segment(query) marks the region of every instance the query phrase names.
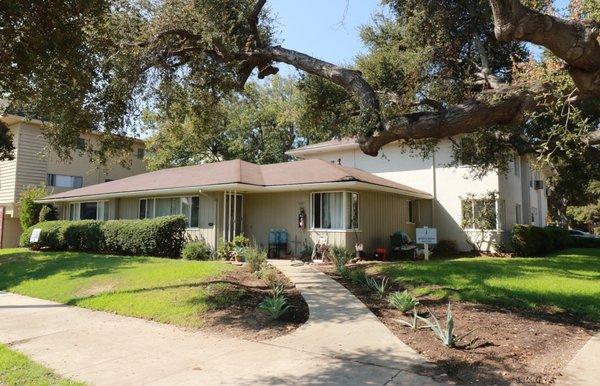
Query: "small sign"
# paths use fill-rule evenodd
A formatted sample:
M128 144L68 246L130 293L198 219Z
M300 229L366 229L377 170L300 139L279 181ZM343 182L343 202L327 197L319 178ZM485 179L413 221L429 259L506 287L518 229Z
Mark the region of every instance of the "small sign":
M437 242L437 229L435 228L429 228L425 227L423 228L416 228L416 243L423 244L436 244Z
M30 241L31 243L35 243L39 242L40 237L41 233L41 229L39 228L34 228L30 237Z

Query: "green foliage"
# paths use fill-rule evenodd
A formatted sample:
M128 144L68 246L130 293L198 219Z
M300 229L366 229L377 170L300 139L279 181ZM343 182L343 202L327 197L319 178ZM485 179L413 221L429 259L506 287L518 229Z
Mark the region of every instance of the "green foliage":
M268 297L263 300L259 306L260 309L264 311L270 316L272 320L276 320L280 318L289 308L287 300L282 296L274 296L272 297Z
M206 242L202 241L195 241L193 242L189 242L185 244L182 250L181 255L182 258L188 260L209 260L212 255L212 251L210 247Z
M579 248L600 248L600 238L592 237L586 237L570 236L569 239L569 245L570 247Z
M377 292L380 297L383 297L387 291L389 287L389 279L385 276L379 281L375 278L374 277L366 276L366 282L368 287Z
M286 288L285 284L281 283L277 283L271 287L273 293L273 297L277 298L278 297L283 297L285 293Z
M251 272L256 273L260 272L262 268L266 263L267 257L267 253L257 248L251 247L247 247L242 250L242 255L249 268Z
M429 327L442 342L445 346L451 348L455 347L457 342L458 342L476 330L472 330L462 335L457 337L454 333L455 324L454 323L454 318L451 309L450 303L448 303L446 322L445 329L440 323L434 314L430 310L432 321L426 318L416 315L418 319L423 321Z
M244 248L250 246L250 239L247 237L242 233L242 234L237 235L233 238L232 243L234 247L240 247Z
M594 229L594 233L596 236L600 236L600 227L595 227Z
M39 217L39 222L49 221L53 221L58 220L58 212L55 206L50 204L44 204L40 210Z
M258 276L264 281L266 285L272 288L274 288L280 283L277 271L274 267L266 265L263 265L259 272L258 271Z
M19 217L22 228L25 229L37 223L40 217L40 211L43 205L35 202L35 201L44 197L48 194L45 186L31 186L22 190L20 194L18 206L19 206Z
M402 312L406 312L414 308L419 305L419 301L411 295L406 290L402 292L398 291L391 293L388 297L388 303L393 307L397 309Z
M575 206L568 206L565 213L569 216L573 223L586 225L591 224L600 223L600 180L592 180L588 185L586 192L588 194L579 194L579 197L587 197L587 205Z
M70 221L51 221L37 224L24 231L21 237L21 245L36 248L47 248L55 250L63 250L100 251L128 255L141 255L179 257L184 243L185 225L185 220L183 216L166 216L154 219L138 220L118 220L100 221L92 220ZM34 245L30 245L30 236L34 228L42 229L40 241Z
M365 271L364 269L355 269L350 271L349 276L349 281L350 279L353 283L368 286L367 281L368 276Z
M341 275L347 274L347 270L346 265L354 256L353 252L343 247L335 246L331 248L331 259L336 268L337 273Z
M439 240L434 249L436 255L441 256L449 256L456 255L458 252L458 248L456 240L449 240L441 239L443 240Z
M397 319L396 322L400 324L405 325L409 327L413 330L417 330L419 328L418 323L418 313L416 307L412 310L410 322L405 321L401 319Z
M496 212L495 208L497 196L497 192L489 192L486 194L481 196L477 196L470 194L463 198L461 202L462 206L461 226L465 229L470 229L485 230L496 229Z
M544 255L556 250L565 249L569 244L569 235L568 230L556 227L547 227L543 228L529 225L524 225L520 224L513 227L512 244L516 254L520 256L535 256Z

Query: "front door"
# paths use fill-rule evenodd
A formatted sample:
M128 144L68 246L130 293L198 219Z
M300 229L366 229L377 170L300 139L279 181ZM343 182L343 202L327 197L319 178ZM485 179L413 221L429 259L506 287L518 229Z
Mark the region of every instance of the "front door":
M225 209L227 214L226 219L226 228L227 240L232 240L234 237L243 233L243 194L226 194Z

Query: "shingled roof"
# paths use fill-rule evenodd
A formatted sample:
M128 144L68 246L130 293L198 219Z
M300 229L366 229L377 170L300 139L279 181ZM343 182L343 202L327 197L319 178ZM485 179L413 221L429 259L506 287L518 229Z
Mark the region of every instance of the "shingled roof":
M316 184L357 182L367 184L376 190L377 187L391 189L399 193L424 198L431 198L428 193L392 181L358 169L335 164L321 160L315 159L264 165L258 165L237 159L229 161L166 169L146 173L104 183L93 185L56 194L45 197L42 202L57 201L94 196L110 196L139 193L140 195L174 190L181 191L187 189L191 191L213 187L237 185L241 187L245 186L254 191L269 188L310 185Z

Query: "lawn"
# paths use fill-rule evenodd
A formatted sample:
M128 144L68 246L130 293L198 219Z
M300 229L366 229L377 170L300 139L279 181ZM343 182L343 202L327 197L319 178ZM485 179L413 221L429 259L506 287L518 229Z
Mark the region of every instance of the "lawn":
M484 257L441 260L434 260L427 262L402 262L381 266L378 271L401 283L418 295L426 294L438 298L446 298L512 307L537 309L541 308L559 312L566 311L593 321L600 321L600 249L570 249L546 257L490 258Z
M30 360L26 356L8 349L5 345L0 345L0 385L14 386L21 385L41 386L44 385L55 385L66 386L85 385L82 383L75 382L62 378L43 366Z
M109 311L124 315L138 317L188 327L202 327L202 314L213 309L225 307L235 302L245 291L224 283L205 283L235 268L227 263L211 261L202 262L149 257L104 255L76 252L37 252L24 249L0 250L0 289L25 295L98 310Z

